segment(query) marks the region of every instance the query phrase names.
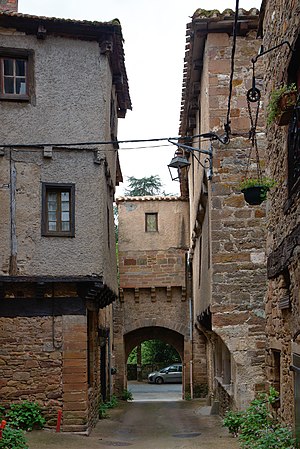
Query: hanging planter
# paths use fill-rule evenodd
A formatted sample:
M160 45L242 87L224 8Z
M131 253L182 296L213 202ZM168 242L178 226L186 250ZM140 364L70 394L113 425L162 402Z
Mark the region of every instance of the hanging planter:
M267 199L267 193L270 189L272 187L276 184L275 181L268 178L246 178L240 185L241 192L244 194L245 201L250 205L259 205Z
M298 96L296 84L292 83L294 84L289 85L285 85L278 89L273 90L270 97L270 101L267 108L267 124L269 125L276 121L278 126L283 126L288 125L291 119L293 113L294 107L297 101L297 96Z

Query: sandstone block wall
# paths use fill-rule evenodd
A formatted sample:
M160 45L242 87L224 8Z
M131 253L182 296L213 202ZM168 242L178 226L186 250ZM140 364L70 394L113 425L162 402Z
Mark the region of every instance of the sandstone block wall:
M176 286L185 285L185 251L176 249L153 251L155 250L146 251L141 249L141 251L119 251L119 268L120 272L121 288L129 288L158 287L166 286L171 287Z
M231 132L229 145L213 142L213 175L211 181L207 179L207 171L193 160L189 171L190 225L191 236L190 253L193 263L193 282L194 316L196 326L200 325L199 335L203 332L208 340L208 352L212 359L208 364L212 395L217 394L221 403L229 391L230 397L225 403L238 408L245 408L264 382L264 359L265 337L264 297L266 292L265 242L266 236L266 205L252 207L246 204L238 185L246 175L247 163L251 146L249 135L251 124L247 105L246 94L252 83L252 59L257 53L261 43L256 37L257 16L245 13L242 21L248 29L244 34L241 27L237 35L230 117ZM183 111L191 111L196 103L195 124L191 132L190 123L186 123L187 134L195 135L213 131L222 137L227 113L231 64L232 38L224 23L222 13L218 24L216 15L214 19L200 10L199 16L194 15L188 42L186 89L194 97L193 101L187 96ZM215 339L225 352L229 352L229 380L216 373L214 343ZM263 111L260 104L257 132L257 139L262 171L265 167L265 149ZM248 176L256 176L255 151L253 147ZM257 87L262 88L262 69L259 63L256 69ZM209 149L209 142L200 141L200 148ZM202 155L201 160L204 166L206 156ZM194 138L194 146L198 148L198 142ZM253 115L256 111L256 103L253 107Z
M246 173L247 162L250 150L252 155L249 175L256 176L255 151L246 135L251 127L246 98L247 91L251 86L251 60L257 53L260 42L256 40L255 32L251 32L245 37L238 37L236 50L231 117L231 130L246 137L232 137L228 146L217 145L214 161L215 173L211 186L211 216L210 220L211 238L211 270L212 274L211 293L212 328L226 345L232 356L231 380L233 384L233 404L239 408L245 408L264 382L264 354L265 349L264 316L264 297L266 292L265 243L266 235L265 216L265 205L253 207L246 204L238 186ZM221 41L220 36L209 34L206 53L207 61L209 100L209 121L211 130L214 126L220 130L222 126L222 117L227 108L228 92L225 88L228 84L229 71L221 60L229 60L233 40L226 35ZM263 132L263 116L261 111L259 116L257 139L262 171L265 166L265 142ZM258 87L261 85L261 68L257 68ZM220 399L222 403L223 392Z

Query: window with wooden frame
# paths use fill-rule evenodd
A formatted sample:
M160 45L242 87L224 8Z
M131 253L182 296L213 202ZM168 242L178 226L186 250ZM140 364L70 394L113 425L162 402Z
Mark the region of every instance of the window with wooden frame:
M289 84L294 83L296 84L298 92L298 98L288 130L288 184L289 196L291 196L300 189L300 64L299 60L300 54L300 37L298 37L288 71L288 78Z
M33 83L33 52L27 50L2 48L0 46L0 100L29 101Z
M145 231L148 232L158 232L158 214L156 213L146 213L145 216Z
M62 184L42 183L42 235L46 236L75 237L75 184Z

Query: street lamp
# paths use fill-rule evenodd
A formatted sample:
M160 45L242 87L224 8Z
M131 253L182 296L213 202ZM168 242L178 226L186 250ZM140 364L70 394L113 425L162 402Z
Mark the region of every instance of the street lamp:
M180 180L180 170L185 167L189 167L190 163L185 156L183 150L189 153L199 162L202 167L207 169L207 179L211 181L213 174L213 152L212 141L217 140L224 144L229 144L229 139L227 135L220 137L214 133L206 133L204 134L197 135L193 137L199 137L206 138L210 139L210 145L208 150L197 148L192 147L184 144L172 141L172 139L168 139L169 142L177 146L178 148L168 167L170 174L172 180ZM195 154L194 152L204 154L208 156L204 162L208 162L207 167L202 164L200 160ZM173 169L176 170L176 175L174 175Z

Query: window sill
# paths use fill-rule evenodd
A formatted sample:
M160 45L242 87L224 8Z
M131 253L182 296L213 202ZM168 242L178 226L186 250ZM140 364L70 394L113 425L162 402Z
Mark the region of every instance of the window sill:
M28 95L24 95L4 94L0 94L0 100L3 101L23 102L28 102L30 101L30 97Z
M60 232L62 233L56 232L58 233L42 233L42 236L45 237L58 237L73 238L75 237L75 233L64 233Z

